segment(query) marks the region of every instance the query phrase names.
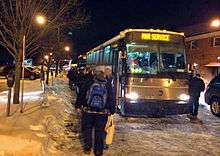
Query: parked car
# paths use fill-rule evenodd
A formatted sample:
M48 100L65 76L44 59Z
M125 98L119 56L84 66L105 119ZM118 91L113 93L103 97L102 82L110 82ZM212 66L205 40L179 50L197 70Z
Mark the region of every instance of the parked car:
M29 78L30 80L34 80L40 78L40 71L39 71L32 67L25 67L24 78Z
M35 69L32 67L25 67L24 79L25 78L29 78L27 79L33 80L39 78L40 78L40 72ZM11 71L15 72L15 66L5 65L1 67L0 68L0 76L5 76L7 78L8 73Z
M3 76L7 78L8 73L15 67L11 65L4 65L0 67L0 76Z
M220 117L220 75L217 76L211 80L209 84L205 93L205 102L210 105L210 109L212 113L216 116Z

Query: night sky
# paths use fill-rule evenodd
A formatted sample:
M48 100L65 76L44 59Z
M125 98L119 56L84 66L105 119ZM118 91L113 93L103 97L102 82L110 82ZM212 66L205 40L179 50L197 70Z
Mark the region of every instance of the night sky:
M91 16L91 22L81 28L81 29L73 31L71 38L73 42L74 47L73 52L79 54L87 51L93 48L118 34L121 31L127 28L146 28L163 29L174 30L179 27L186 26L199 23L208 22L211 18L220 16L220 0L84 0L84 4L88 14ZM3 58L4 58L1 51L0 63Z
M174 30L179 27L186 26L194 24L206 22L210 20L210 18L220 16L220 0L86 0L85 2L86 8L89 13L91 17L91 23L79 30L74 33L73 36L75 50L77 53L86 52L116 35L121 31L127 28L151 28L158 29L156 28Z

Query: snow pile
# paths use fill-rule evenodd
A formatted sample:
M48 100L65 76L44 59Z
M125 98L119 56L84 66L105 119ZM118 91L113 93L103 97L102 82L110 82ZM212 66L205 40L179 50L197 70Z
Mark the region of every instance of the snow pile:
M210 110L210 109L209 105L205 102L205 92L203 92L200 94L200 98L199 101L200 105L204 106L206 109Z
M37 101L41 99L43 92L44 91L32 91L30 92L24 92L24 102ZM6 104L8 100L8 91L4 91L0 93L0 104ZM11 101L13 100L13 96L12 97ZM12 91L12 96L13 94L13 93Z

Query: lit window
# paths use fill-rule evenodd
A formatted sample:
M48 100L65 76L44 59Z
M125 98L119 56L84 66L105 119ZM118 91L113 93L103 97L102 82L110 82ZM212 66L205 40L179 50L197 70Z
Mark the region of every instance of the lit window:
M98 64L99 62L99 51L98 49L95 53L95 63Z
M91 55L91 63L94 63L95 57L94 52L92 52Z
M195 41L191 41L190 44L190 49L198 49L198 41L194 40Z
M105 63L109 63L110 49L112 47L108 46L104 48L104 61Z
M99 64L102 64L103 62L103 50L101 50L103 49L99 50Z
M220 37L214 37L213 40L213 46L215 47L216 46L220 46Z

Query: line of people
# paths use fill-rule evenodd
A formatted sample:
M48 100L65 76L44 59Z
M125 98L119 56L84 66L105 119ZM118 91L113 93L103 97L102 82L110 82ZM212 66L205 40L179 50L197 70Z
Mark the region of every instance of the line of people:
M111 70L107 67L103 67L99 66L101 67L96 67L94 71L90 69L85 70L83 67L79 68L78 72L74 69L70 70L68 74L70 88L74 83L77 87L77 97L75 105L75 109L80 117L81 119L81 129L83 145L84 153L86 155L90 155L93 149L95 156L102 156L104 148L108 146L105 143L107 132L106 133L107 121L109 124L109 120L113 120L112 116L116 110L116 106L113 89L112 85Z
M106 132L106 125L109 119L113 120L111 115L115 114L116 106L113 89L113 81L110 68L106 67L99 66L93 71L90 69L88 67L86 71L84 67L79 68L78 71L75 69L71 69L68 74L70 88L74 83L75 87L76 85L77 97L75 105L75 109L81 118L81 129L83 142L83 146L85 155L90 155L92 148L94 152L95 156L99 156L103 155L103 150L105 146L105 141L107 133ZM195 76L190 79L189 82L190 107L190 113L188 116L191 120L197 119L200 93L205 90L205 85L199 74L195 74ZM94 129L94 138L92 135Z

